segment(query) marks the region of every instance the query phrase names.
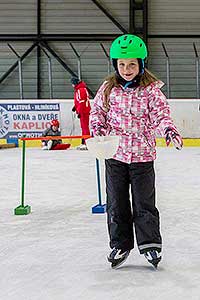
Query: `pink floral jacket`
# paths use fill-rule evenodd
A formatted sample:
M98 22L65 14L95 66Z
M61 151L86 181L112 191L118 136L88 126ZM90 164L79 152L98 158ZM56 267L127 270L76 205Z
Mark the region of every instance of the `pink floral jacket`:
M95 136L99 132L104 135L120 135L120 142L117 152L113 158L126 163L153 161L156 157L156 145L155 134L157 133L163 137L167 126L177 130L170 116L170 108L165 96L160 89L164 84L160 81L158 81L148 85L147 87L140 86L134 89L132 88L114 87L111 91L109 99L110 107L108 113L103 107L104 90L106 82L104 82L98 91L94 99L94 104L90 116L90 122L91 130Z

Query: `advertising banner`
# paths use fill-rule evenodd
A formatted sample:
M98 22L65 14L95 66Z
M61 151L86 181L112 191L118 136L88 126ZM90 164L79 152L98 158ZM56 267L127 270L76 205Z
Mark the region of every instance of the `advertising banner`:
M9 103L5 104L5 103L0 104L0 138L11 138L32 137L40 137L45 129L50 126L50 120L56 119L60 120L60 103L21 103L23 104L17 103Z

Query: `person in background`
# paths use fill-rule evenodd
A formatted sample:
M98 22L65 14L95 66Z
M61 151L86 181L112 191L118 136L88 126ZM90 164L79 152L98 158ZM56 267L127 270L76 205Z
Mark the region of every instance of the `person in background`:
M70 146L70 144L62 144L62 140L61 139L58 139L54 140L42 140L42 150L64 150L69 148ZM47 128L43 133L43 137L52 136L61 136L61 131L60 133L59 127L60 125L58 120L56 119L55 119L50 122L50 128Z
M85 82L81 81L76 77L71 78L71 83L74 89L74 105L72 109L73 112L76 112L77 116L80 120L80 124L82 132L82 135L90 135L89 124L89 117L91 108L89 99L89 95ZM87 149L84 137L81 142L81 146L76 149L83 150L87 150Z
M147 49L145 44L141 38L131 34L125 34L114 40L111 46L110 55L115 71L100 87L94 99L94 104L90 116L91 131L94 136L120 135L119 146L116 153L113 158L105 160L106 168L107 219L111 251L108 258L112 268L116 268L122 264L127 258L134 247L134 236L133 223L134 225L137 244L140 254L144 255L148 262L156 267L161 260L162 240L160 230L159 212L156 207L155 188L155 180L154 161L156 158L156 142L155 135L156 131L165 138L168 146L171 141L179 151L182 147L182 139L170 116L170 108L165 96L160 89L164 84L144 67L144 60L147 56ZM132 201L132 205L130 202L129 187L131 187Z

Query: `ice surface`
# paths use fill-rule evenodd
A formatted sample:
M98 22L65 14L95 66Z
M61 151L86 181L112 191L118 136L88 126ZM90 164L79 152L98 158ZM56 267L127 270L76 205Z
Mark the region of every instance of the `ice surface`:
M138 252L137 247L133 250L126 263L117 270L112 270L106 260L106 256L109 251L106 221L106 215L91 215L91 207L98 203L96 183L95 160L89 157L88 151L69 150L65 151L44 151L28 148L26 155L26 183L25 204L30 205L32 209L32 213L26 216L17 216L13 215L13 209L20 204L21 174L21 149L0 150L1 175L0 212L0 300L120 300L124 299L131 300L186 300L200 300L200 148L185 148L179 152L172 148L159 148L156 163L157 203L161 216L161 229L163 237L163 259L156 272Z

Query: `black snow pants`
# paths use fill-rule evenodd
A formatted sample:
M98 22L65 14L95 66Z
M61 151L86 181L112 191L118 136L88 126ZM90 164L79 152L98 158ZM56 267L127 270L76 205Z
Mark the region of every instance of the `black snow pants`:
M106 182L107 204L107 217L108 229L110 240L110 247L125 250L130 250L134 248L134 232L133 223L134 223L136 239L140 254L153 249L161 251L162 243L159 226L159 213L155 205L155 181L154 162L141 162L128 164L112 159L105 160L106 168ZM131 185L132 204L130 200L129 189Z

